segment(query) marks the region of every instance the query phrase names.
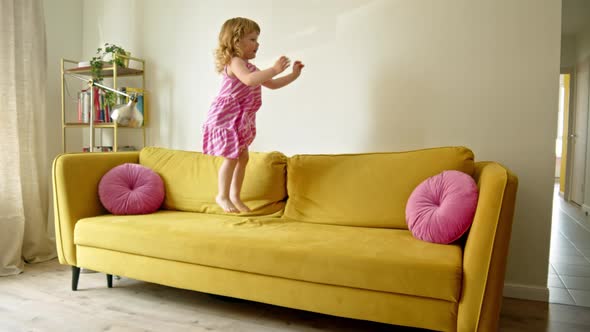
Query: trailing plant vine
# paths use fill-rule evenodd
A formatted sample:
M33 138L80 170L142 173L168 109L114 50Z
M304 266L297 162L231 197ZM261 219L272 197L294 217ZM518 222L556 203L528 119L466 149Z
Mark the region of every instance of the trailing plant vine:
M105 63L111 64L116 63L114 64L120 67L125 67L125 59L121 57L117 57L116 55L127 55L125 49L115 44L105 43L103 47L97 49L96 54L90 61L91 71L93 78L98 82L102 82L104 78L102 74L102 70ZM106 101L108 105L112 106L116 104L116 94L110 91L105 91L105 95Z

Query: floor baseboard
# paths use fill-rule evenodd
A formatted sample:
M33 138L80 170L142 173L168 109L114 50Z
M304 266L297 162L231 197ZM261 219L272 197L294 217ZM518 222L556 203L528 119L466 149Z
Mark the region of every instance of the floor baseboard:
M531 286L518 284L505 283L504 286L503 296L513 298L530 300L548 302L549 298L549 289L546 287Z

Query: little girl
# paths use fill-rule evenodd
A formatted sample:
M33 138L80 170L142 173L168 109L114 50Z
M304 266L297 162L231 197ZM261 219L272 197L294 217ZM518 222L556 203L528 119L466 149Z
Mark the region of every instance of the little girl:
M218 180L218 194L215 200L224 211L234 213L251 211L241 200L240 194L245 172L246 165L249 159L248 148L254 139L256 134L255 120L257 111L261 105L261 85L271 89L277 89L287 85L298 78L304 65L299 61L294 62L292 73L278 78L272 78L284 71L290 64L290 60L282 55L273 66L264 70L260 70L248 61L255 58L259 46L258 39L260 29L257 23L249 19L237 17L227 20L222 26L219 36L219 44L215 54L217 71L223 74L222 86L218 95L214 100L209 110L206 121L203 125L203 153L217 156L221 156L225 158L219 171Z

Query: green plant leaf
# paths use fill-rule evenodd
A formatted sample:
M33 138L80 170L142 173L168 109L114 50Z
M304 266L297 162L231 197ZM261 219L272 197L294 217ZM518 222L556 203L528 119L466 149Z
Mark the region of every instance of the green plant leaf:
M115 57L117 56L114 55L119 54L126 55L126 51L121 47L117 45L110 43L105 43L104 48L97 48L97 55L93 57L90 62L91 64L91 71L94 78L99 81L103 81L102 70L103 66L103 62L106 56L110 54L111 58L107 63L113 64L114 63L118 66L124 66L124 59Z

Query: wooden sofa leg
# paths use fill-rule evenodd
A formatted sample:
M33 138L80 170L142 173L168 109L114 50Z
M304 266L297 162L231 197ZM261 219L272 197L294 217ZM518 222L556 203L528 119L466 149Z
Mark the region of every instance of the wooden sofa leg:
M112 288L113 276L110 274L105 275L107 276L107 282L108 288Z
M77 290L80 273L80 268L75 266L72 266L72 291L76 291Z

